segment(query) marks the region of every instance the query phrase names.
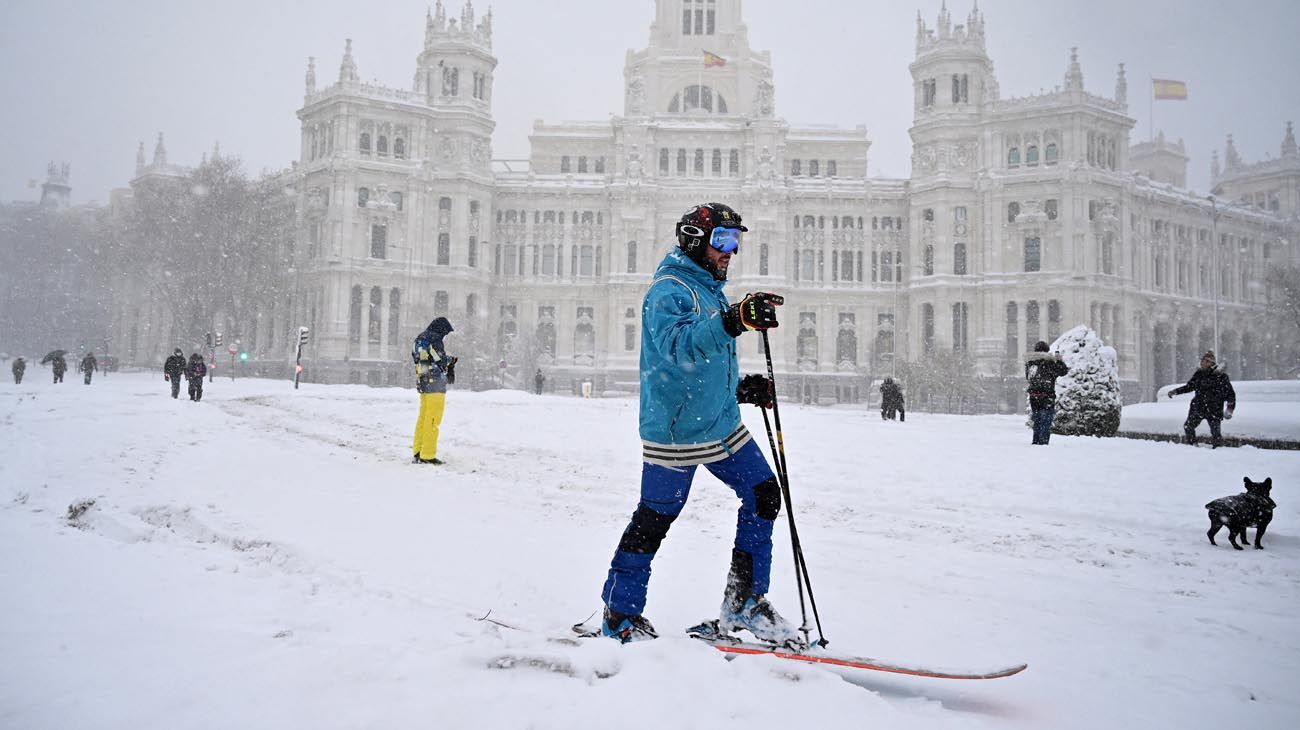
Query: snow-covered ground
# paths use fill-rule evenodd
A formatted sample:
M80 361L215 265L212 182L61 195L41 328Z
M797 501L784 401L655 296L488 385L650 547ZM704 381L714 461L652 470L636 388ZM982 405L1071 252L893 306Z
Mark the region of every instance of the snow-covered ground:
M1237 407L1232 418L1222 422L1221 430L1224 436L1248 438L1275 439L1300 442L1300 380L1283 381L1243 381L1233 383L1237 399ZM1120 430L1130 432L1180 435L1194 393L1180 394L1171 399L1166 394L1181 383L1161 387L1155 402L1130 405L1123 409ZM1208 425L1203 422L1198 429L1198 437L1205 442L1209 439Z
M499 391L450 393L438 468L407 463L416 402L410 390L217 379L201 403L170 399L159 375L123 374L54 386L37 366L23 385L0 384L0 728L782 728L1300 728L1300 494L1300 453L1245 448L1213 450L1134 440L1054 437L1050 448L1033 447L1020 416L956 417L909 412L907 423L883 422L875 412L785 406L781 412L799 528L827 636L839 651L949 666L1030 663L1018 677L972 683L830 670L762 657L729 661L708 646L675 636L629 647L598 639L570 648L547 640L596 611L607 562L637 498L639 463L635 399L590 400ZM665 634L717 614L734 522L734 496L703 470L656 563L647 614ZM1272 477L1278 508L1261 552L1208 544L1205 502L1241 491L1242 477ZM789 617L799 614L783 517L778 530L772 598ZM531 630L512 630L473 619L489 612ZM89 498L95 503L70 525L68 506ZM746 422L764 444L762 418L747 407Z

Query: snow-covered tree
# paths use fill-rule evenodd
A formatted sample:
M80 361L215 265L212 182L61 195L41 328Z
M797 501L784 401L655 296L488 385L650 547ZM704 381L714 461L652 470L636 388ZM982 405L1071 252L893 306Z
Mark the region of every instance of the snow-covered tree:
M1122 402L1116 352L1113 347L1104 344L1098 335L1086 326L1080 325L1061 335L1051 346L1050 351L1060 353L1069 369L1069 373L1056 381L1056 412L1052 433L1072 435L1112 436L1119 430Z

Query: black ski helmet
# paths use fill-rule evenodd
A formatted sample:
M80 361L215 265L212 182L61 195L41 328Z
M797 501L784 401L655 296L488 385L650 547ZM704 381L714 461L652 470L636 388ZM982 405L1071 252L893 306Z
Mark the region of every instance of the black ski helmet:
M676 225L675 232L681 249L690 258L697 263L703 264L706 259L706 249L709 244L710 237L714 228L734 228L743 232L748 230L742 223L742 217L731 207L721 203L711 202L696 206L684 214Z

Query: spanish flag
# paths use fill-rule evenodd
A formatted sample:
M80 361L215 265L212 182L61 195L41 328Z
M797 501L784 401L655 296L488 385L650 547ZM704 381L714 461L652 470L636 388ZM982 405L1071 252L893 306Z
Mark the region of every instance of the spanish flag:
M726 65L726 60L720 56L705 50L703 53L704 68L720 67Z
M1153 79L1153 85L1154 99L1159 100L1186 100L1188 97L1186 83L1182 81L1163 79Z

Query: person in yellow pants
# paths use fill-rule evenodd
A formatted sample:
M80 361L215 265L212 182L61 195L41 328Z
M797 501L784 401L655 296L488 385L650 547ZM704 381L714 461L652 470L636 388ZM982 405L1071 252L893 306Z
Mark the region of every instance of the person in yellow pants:
M437 455L441 421L444 413L447 388L455 379L454 368L457 358L446 355L444 339L454 329L446 317L437 317L415 340L412 355L416 370L420 405L413 441L413 462L440 465L444 463Z

